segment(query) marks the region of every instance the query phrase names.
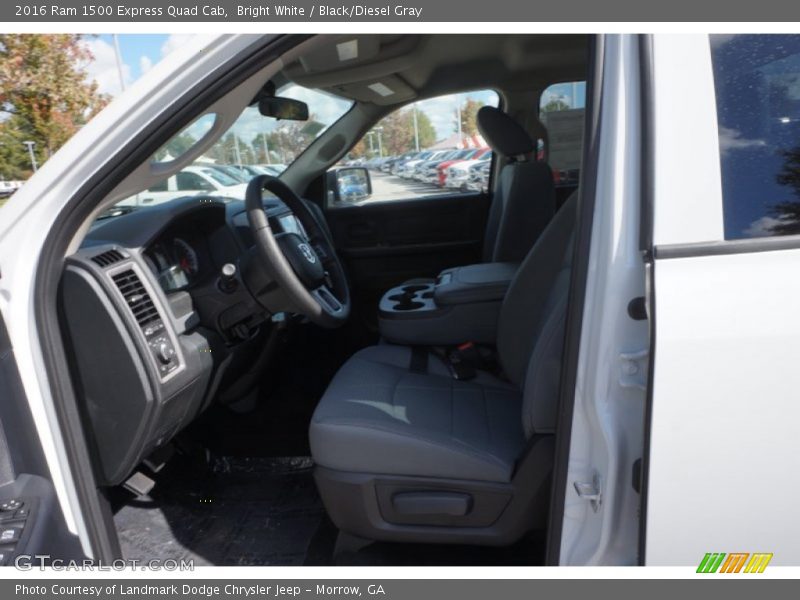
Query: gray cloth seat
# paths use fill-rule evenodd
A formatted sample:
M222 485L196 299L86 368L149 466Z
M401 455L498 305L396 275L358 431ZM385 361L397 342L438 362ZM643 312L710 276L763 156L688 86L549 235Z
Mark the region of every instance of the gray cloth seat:
M501 262L519 263L523 260L556 212L556 197L552 170L547 163L534 160L536 142L515 120L498 108L485 106L478 111L477 124L484 139L504 164L499 174L488 216L481 254L481 263ZM406 281L401 285L428 284L435 282L433 278L416 278Z
M561 358L568 297L576 203L575 196L565 203L522 263L503 301L498 326L497 352L507 382L484 373L469 381L452 380L446 365L431 355L426 372L414 372L411 348L386 345L367 348L353 356L337 373L314 412L310 427L311 452L317 465L336 471L429 478L472 480L482 482L512 482L516 464L531 437L555 431Z
M346 471L492 481L508 481L525 442L521 421L522 395L514 385L483 373L468 382L453 379L446 365L433 354L428 359L428 372L422 373L409 371L412 349L404 346L381 345L366 348L353 356L338 372L314 415L312 424L311 449L318 462L330 468Z

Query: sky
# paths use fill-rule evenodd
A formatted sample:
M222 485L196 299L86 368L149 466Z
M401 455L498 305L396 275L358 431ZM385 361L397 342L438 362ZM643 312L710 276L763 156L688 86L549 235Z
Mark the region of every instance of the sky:
M126 86L130 85L164 57L187 41L193 35L187 34L162 35L158 34L143 34L129 35L118 35L121 58L123 78ZM94 56L94 61L87 66L88 75L97 82L101 92L116 96L121 92L120 78L115 56L113 36L109 34L95 36L87 36L84 42Z

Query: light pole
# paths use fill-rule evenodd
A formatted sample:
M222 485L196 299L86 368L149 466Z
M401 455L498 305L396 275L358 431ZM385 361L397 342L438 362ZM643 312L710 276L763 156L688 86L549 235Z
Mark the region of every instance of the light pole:
M457 125L458 141L459 147L462 147L463 142L462 131L461 104L459 100L456 109L457 121Z
M418 123L417 106L414 102L413 109L413 119L415 142L415 148L416 152L420 152L419 137Z
M121 54L119 45L118 36L117 34L113 34L112 36L114 44L116 63L119 78L121 89L121 91L125 92L125 86L123 73L122 68Z
M265 157L265 164L270 164L269 150L266 133L262 133L262 141L264 149Z
M374 155L374 150L375 152L374 146L373 131L369 130L367 134L369 142L370 149L370 153L373 157Z
M239 142L238 136L234 133L235 150L235 154L237 166L241 167L243 165L241 157Z
M32 168L35 173L38 169L38 167L33 149L35 145L35 141L24 141L23 144L27 147L29 154Z
M381 131L382 133L383 127L377 127L373 129L377 134L378 135L379 157L383 158L382 138Z

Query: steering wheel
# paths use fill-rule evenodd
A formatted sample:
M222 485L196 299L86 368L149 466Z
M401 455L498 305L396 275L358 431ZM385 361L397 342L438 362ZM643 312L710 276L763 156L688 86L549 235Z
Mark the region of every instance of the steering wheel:
M253 178L248 185L245 200L246 212L250 227L254 236L261 265L272 282L276 283L281 293L281 304L283 309L304 315L313 322L323 327L334 328L343 325L350 313L350 295L344 271L330 240L305 202L287 185L278 179L268 175L261 175ZM263 189L272 192L289 208L302 225L308 237L295 233L273 232L263 205Z

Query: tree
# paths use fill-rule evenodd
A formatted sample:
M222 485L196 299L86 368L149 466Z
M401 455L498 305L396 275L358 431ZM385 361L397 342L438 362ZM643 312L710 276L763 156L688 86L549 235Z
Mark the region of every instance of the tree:
M556 112L561 111L568 110L572 107L568 103L563 100L559 98L554 98L547 102L541 109L542 112Z
M174 159L182 155L198 142L195 137L189 133L184 132L175 136L160 149L156 152L155 157L159 161L167 159L168 156Z
M349 154L354 158L361 156L377 155L381 148L385 156L402 154L416 149L414 121L414 111L413 107L392 112L381 120L357 145ZM436 141L436 132L428 115L423 111L417 109L417 132L420 151L431 145ZM372 141L368 140L372 136Z
M434 127L428 115L424 111L417 110L417 126L419 137L419 148L423 149L435 144L437 135ZM413 127L413 113L412 115L412 129Z
M88 81L85 67L93 57L81 40L81 36L74 34L23 35L0 34L0 111L7 114L3 129L3 139L11 142L18 141L19 133L36 144L37 161L41 164L65 143L72 135L107 103L108 98L98 93L96 83ZM9 171L12 176L22 178L29 174L30 164L24 166L18 162L18 151L3 151L0 156L12 162L0 164L3 171Z
M800 200L785 200L774 204L769 207L769 215L776 220L766 228L772 235L794 235L800 233ZM776 176L776 181L780 184L791 188L795 196L800 197L800 145L789 150L781 150L780 154L784 161L781 171Z
M477 122L477 113L484 105L484 103L470 98L467 98L461 108L461 130L463 135L473 136L479 133Z

